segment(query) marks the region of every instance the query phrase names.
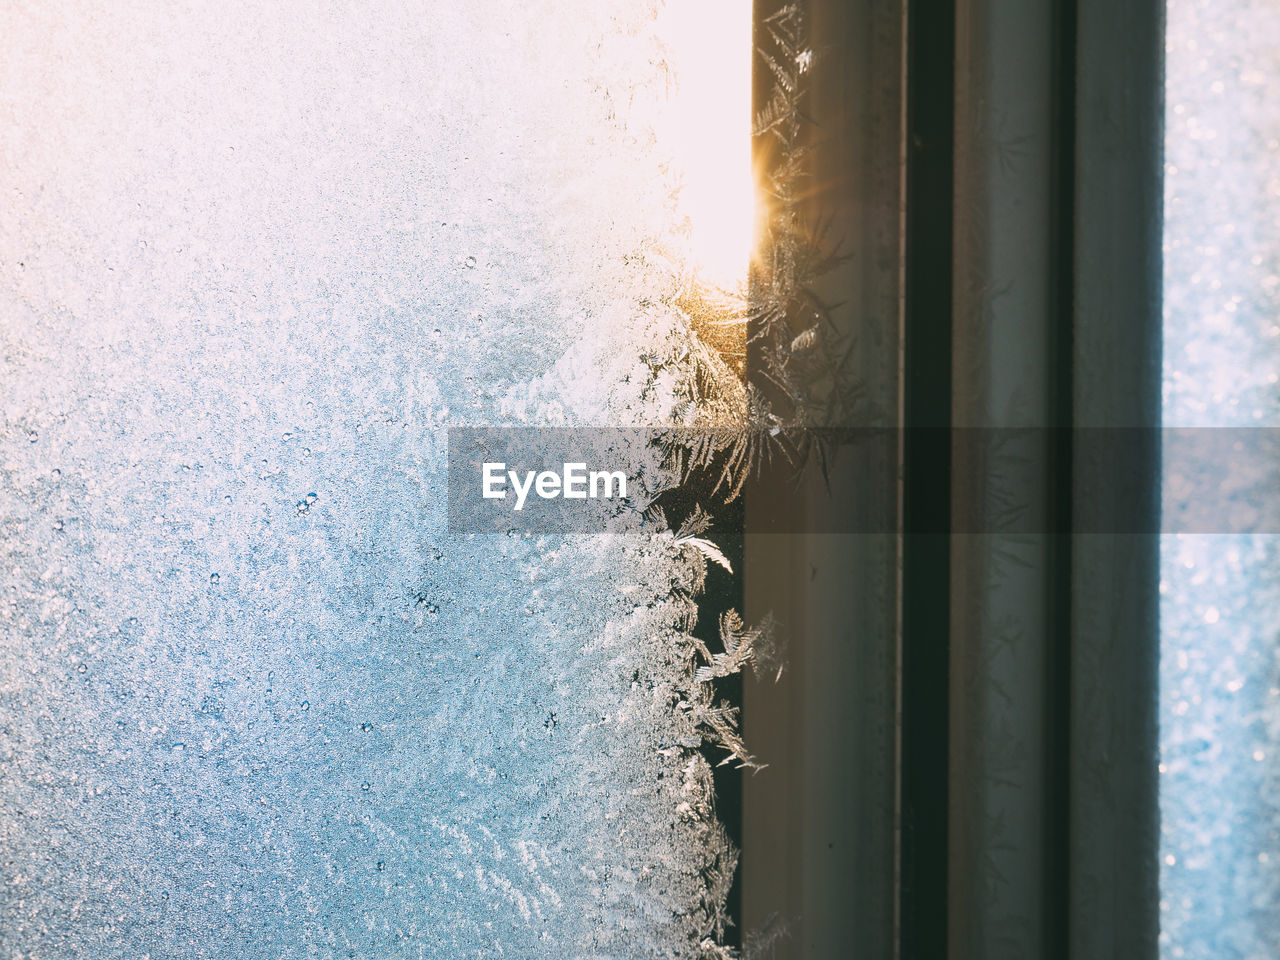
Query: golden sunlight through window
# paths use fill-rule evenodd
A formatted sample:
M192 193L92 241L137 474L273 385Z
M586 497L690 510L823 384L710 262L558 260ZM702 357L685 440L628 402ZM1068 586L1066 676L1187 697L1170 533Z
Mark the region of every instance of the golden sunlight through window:
M687 0L667 6L660 26L676 81L666 133L674 141L681 178L680 211L689 219L691 266L699 282L732 291L744 284L754 240L754 188L751 164L751 126L752 0Z

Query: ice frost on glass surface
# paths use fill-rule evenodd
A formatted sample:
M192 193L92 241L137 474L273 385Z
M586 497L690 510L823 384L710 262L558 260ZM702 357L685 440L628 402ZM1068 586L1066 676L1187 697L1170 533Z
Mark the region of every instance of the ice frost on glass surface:
M1268 960L1280 955L1280 672L1276 655L1280 621L1280 545L1273 536L1167 536L1162 546L1161 784L1162 824L1161 903L1162 955L1171 958ZM1172 426L1280 426L1280 100L1274 80L1280 72L1280 8L1258 0L1173 0L1168 8L1165 272L1165 424ZM1169 476L1166 495L1176 496L1178 477ZM1274 483L1264 477L1265 495L1274 497Z
M683 332L661 253L679 227L664 147L651 134L670 82L647 2L486 2L344 8L323 4L7 4L0 12L4 54L0 253L0 954L41 960L170 958L691 956L716 926L732 861L713 817L710 778L686 689L695 669L686 636L702 558L665 538L445 537L445 427L455 423L632 423L671 415ZM645 351L670 355L667 366L639 362Z

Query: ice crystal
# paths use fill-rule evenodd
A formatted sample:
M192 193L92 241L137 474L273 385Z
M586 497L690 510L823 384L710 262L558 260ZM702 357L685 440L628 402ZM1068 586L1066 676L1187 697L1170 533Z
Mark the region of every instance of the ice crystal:
M711 701L689 633L707 555L664 536L447 538L445 528L445 428L456 423L669 423L692 401L697 359L718 372L677 305L680 272L663 261L672 225L670 159L651 131L669 89L651 3L484 2L347 9L325 5L7 5L0 13L7 63L0 175L8 215L0 221L0 853L0 953L37 960L346 957L679 957L718 952L735 858L716 819L703 738L714 734L744 760L730 710Z
M1274 535L1179 535L1163 538L1161 580L1161 955L1168 960L1213 960L1229 956L1257 960L1280 955L1275 906L1280 902L1280 668L1276 640L1280 617L1276 572L1280 552ZM1280 201L1280 106L1273 79L1279 69L1280 10L1259 0L1176 0L1168 5L1166 130L1164 420L1171 427L1275 427L1280 421L1277 391L1276 315L1280 307L1277 248ZM1273 497L1275 485L1269 477L1217 492L1244 506L1254 496ZM1181 507L1181 475L1165 476L1166 507ZM1197 470L1196 463L1173 464L1178 472Z

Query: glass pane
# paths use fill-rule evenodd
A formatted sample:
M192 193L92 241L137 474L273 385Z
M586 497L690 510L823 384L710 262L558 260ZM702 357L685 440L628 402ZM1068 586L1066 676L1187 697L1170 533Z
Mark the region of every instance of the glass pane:
M1162 545L1161 785L1162 808L1162 957L1171 958L1268 960L1280 955L1280 671L1276 655L1280 623L1280 544L1273 535L1167 535ZM1165 422L1167 426L1239 427L1280 426L1280 103L1280 7L1265 0L1170 0L1168 11L1165 267ZM1241 489L1222 493L1243 500L1258 490ZM1167 498L1177 498L1177 477L1168 477Z
M0 956L36 959L690 957L716 951L733 859L715 815L704 711L698 720L691 613L705 558L672 537L449 536L445 526L446 428L457 424L614 425L664 421L690 401L697 371L677 293L689 275L744 280L750 143L750 2L726 0L684 6L684 16L635 0L223 4L87 3L1 4L0 247Z

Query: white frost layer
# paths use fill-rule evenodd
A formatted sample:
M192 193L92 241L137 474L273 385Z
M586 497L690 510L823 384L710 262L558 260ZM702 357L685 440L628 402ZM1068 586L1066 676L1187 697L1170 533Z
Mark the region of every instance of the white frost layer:
M697 572L668 546L511 538L447 541L444 531L445 426L455 422L627 422L665 417L673 390L636 363L642 347L675 350L680 318L661 304L672 283L652 255L676 226L661 148L649 134L669 81L645 2L484 2L422 4L14 3L1 6L3 124L0 132L0 613L0 953L42 960L345 957L686 957L715 907L698 872L720 854L705 769L673 692L689 668L679 632L690 606L669 594Z
M1161 954L1164 960L1270 960L1280 955L1280 668L1276 640L1280 627L1280 539L1274 535L1180 535L1163 538L1161 584ZM1267 0L1173 0L1168 7L1165 242L1164 422L1169 426L1274 428L1280 424L1280 92L1280 8ZM1274 477L1232 476L1241 512L1256 498L1275 496ZM1166 477L1166 498L1178 496L1177 477Z

